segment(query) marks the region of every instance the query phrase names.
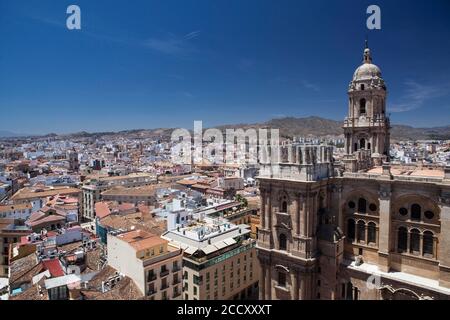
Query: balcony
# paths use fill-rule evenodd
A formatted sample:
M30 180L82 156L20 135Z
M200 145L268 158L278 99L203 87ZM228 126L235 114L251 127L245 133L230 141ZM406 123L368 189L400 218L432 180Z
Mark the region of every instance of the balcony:
M152 281L156 280L157 277L156 274L149 274L147 278L147 282L152 282Z
M168 288L169 287L167 283L165 284L161 284L161 290L164 290Z
M178 265L174 265L172 269L172 272L177 272L181 270L180 266Z
M170 271L168 270L162 270L160 273L160 277L164 277L168 275Z
M176 285L180 283L180 280L177 278L175 279L173 279L173 283L171 284Z
M181 292L174 292L172 298L176 298L180 296L181 294Z
M154 289L149 289L147 293L148 296L151 296L155 294L156 292L156 290Z

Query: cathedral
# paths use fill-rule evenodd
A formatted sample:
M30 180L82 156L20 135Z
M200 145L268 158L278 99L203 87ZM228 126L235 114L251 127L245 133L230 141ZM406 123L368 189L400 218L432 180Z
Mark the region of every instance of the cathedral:
M260 300L300 300L323 299L343 300L450 299L450 167L435 167L423 165L392 165L389 158L390 136L390 123L386 111L387 88L379 67L372 63L372 54L366 42L362 65L357 68L348 87L348 113L344 120L345 154L340 160L334 160L332 147L323 145L291 144L277 147L278 162L262 160L259 177L261 204L261 217L257 246L260 265Z

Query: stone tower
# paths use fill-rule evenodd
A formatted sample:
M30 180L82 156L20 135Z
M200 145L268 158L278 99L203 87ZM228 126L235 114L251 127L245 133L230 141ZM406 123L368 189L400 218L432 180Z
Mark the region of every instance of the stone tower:
M389 131L389 119L386 113L386 87L379 67L372 63L372 56L366 40L366 44L363 57L363 64L357 68L349 85L348 93L349 99L348 116L345 118L343 127L344 131L346 156L344 160L346 170L351 171L356 171L366 169L374 165L379 166L385 161L389 161L389 146L390 142Z

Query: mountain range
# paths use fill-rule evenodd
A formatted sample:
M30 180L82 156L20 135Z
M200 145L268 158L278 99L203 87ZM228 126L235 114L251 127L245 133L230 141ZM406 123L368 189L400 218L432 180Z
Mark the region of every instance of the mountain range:
M302 118L288 117L272 119L265 122L249 124L245 123L241 124L232 124L219 126L215 127L221 130L229 128L240 128L244 129L253 128L257 129L262 128L279 128L281 137L306 137L310 136L315 137L338 136L343 134L342 121L338 121L314 116ZM450 140L450 125L446 126L425 128L417 128L406 125L392 125L391 130L391 140ZM156 129L141 129L127 130L116 132L102 132L94 133L82 132L60 135L52 133L45 136L46 137L76 138L121 135L129 135L141 137L170 137L173 128L158 128ZM17 135L7 131L0 131L0 137L6 138L13 137L24 137L24 134Z

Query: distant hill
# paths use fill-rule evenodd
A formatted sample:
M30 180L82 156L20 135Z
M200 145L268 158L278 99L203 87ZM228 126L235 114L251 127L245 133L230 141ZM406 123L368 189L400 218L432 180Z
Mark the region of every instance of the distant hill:
M314 116L301 118L289 117L272 119L265 122L249 124L232 124L217 126L216 128L223 130L230 128L240 128L244 129L253 128L257 129L262 128L279 128L281 137L304 137L311 136L315 137L334 136L338 136L343 134L342 126L343 122ZM116 132L102 132L90 133L85 131L76 133L58 135L53 133L40 137L51 138L73 139L80 138L98 138L104 136L111 138L122 136L134 138L158 138L169 139L174 128L156 128L154 129L135 129ZM391 140L450 140L450 125L441 127L423 128L417 128L405 125L392 125L391 132ZM6 131L0 131L0 137L6 138L13 137L24 137L27 135L19 135Z
M4 131L0 130L0 137L6 138L21 137L28 136L25 134L19 134L12 132L8 131Z
M266 122L251 124L229 125L217 127L220 129L239 127L244 129L251 128L280 128L280 136L289 137L298 136L305 137L310 136L321 137L329 135L335 136L343 134L342 121L331 120L319 117L312 116L303 118L288 117L273 119ZM416 128L405 125L392 125L391 132L391 140L417 140L436 139L445 140L450 139L450 126L426 128Z

